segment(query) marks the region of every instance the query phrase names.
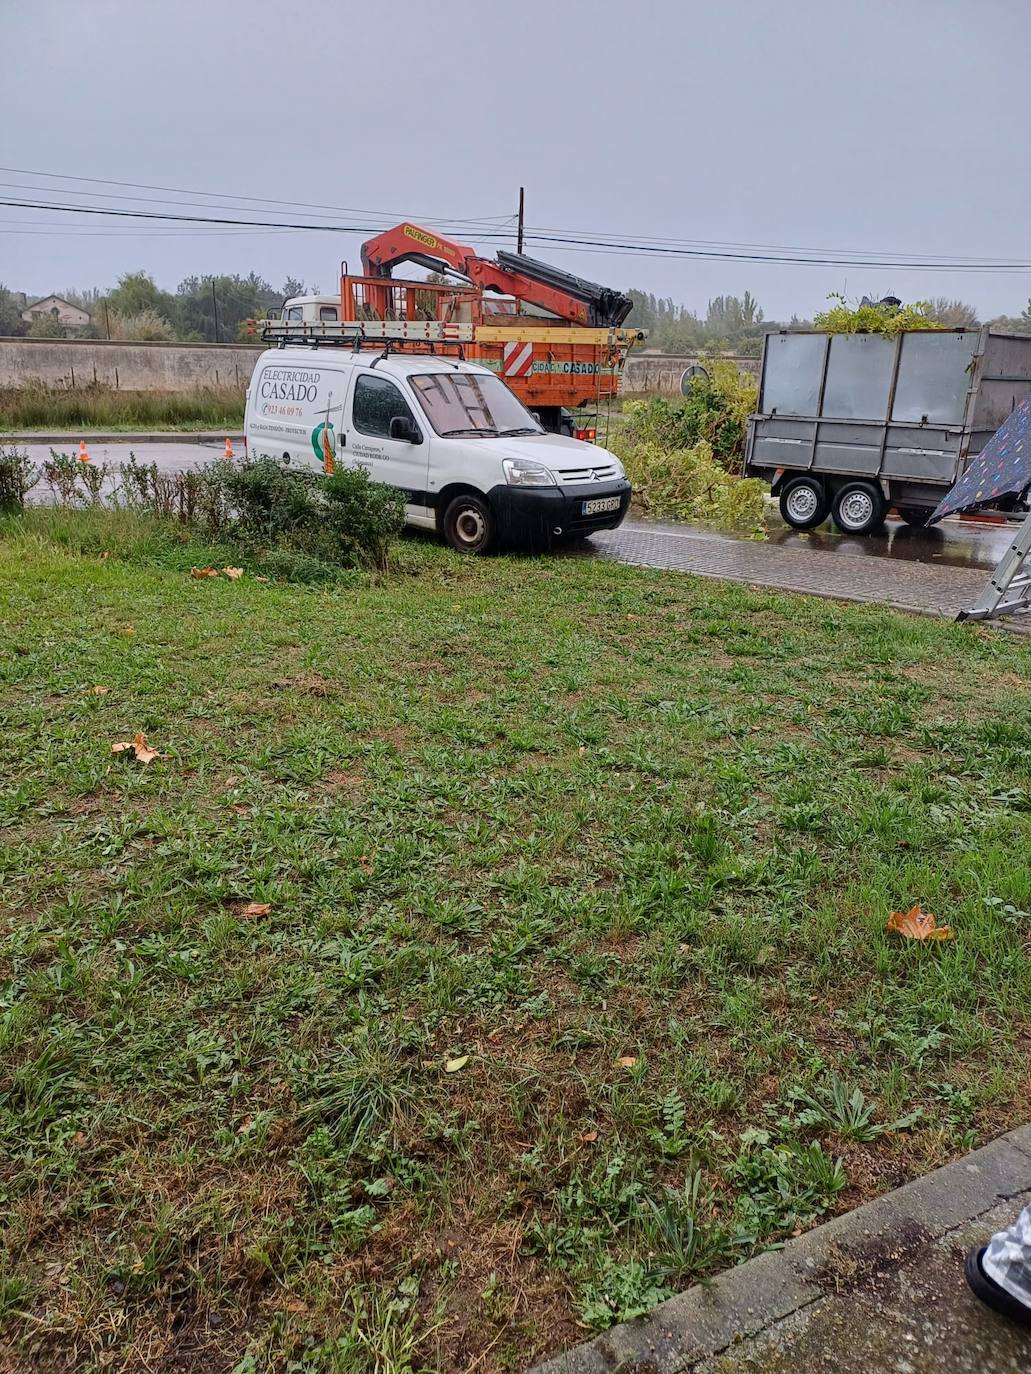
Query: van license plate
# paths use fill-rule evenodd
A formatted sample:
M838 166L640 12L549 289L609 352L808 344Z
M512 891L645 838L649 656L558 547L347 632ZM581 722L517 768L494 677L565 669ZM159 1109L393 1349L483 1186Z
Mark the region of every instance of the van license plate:
M619 510L621 498L617 496L611 496L582 502L582 513L584 516Z

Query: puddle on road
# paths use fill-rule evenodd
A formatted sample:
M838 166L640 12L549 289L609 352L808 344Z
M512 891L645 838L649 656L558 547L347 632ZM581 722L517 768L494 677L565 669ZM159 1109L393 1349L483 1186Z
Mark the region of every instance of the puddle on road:
M903 560L937 566L967 568L992 571L1008 547L1018 526L977 524L951 519L930 529L917 529L900 521L890 520L881 532L866 536L841 535L829 524L809 532L799 532L787 526L774 515L767 514L767 544L803 552L808 549L848 557L871 557ZM751 543L748 537L695 525L633 520L621 528L628 534L636 530L722 541L729 538Z

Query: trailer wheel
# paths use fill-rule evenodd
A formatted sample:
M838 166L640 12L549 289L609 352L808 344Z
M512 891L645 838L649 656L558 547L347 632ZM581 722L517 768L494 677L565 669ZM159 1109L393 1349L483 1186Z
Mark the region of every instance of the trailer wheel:
M857 481L845 484L838 492L833 503L833 519L839 530L848 534L866 534L877 528L883 523L887 508L885 500L879 488L870 482Z
M780 513L785 522L794 528L804 530L814 528L826 519L830 507L822 482L807 476L799 476L791 479L782 486L779 497Z
M463 493L452 500L446 508L442 525L444 539L451 548L459 552L480 555L488 554L494 546L496 538L496 524L492 511L484 499L472 493Z
M925 527L933 512L933 507L898 507L898 513L901 519L909 525L918 528Z

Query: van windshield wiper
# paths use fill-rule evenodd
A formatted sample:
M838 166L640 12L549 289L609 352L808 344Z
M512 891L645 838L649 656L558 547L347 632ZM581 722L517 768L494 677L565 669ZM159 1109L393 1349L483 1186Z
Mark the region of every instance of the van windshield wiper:
M463 435L483 435L491 437L496 437L499 433L497 429L492 428L470 427L452 429L442 432L441 437L451 437Z
M545 432L541 429L534 427L525 426L511 428L500 431L500 437L508 437L522 435L538 435Z

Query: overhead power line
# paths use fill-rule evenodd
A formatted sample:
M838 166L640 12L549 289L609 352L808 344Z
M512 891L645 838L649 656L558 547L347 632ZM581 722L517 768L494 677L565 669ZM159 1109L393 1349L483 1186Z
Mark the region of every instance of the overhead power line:
M801 251L781 253L733 250L724 248L661 246L651 243L529 232L526 237L534 243L561 246L622 256L738 261L784 265L827 266L884 270L953 271L969 273L1031 272L1031 261L988 261L863 258L856 256L828 256ZM53 211L71 214L195 224L229 225L255 229L280 229L342 234L375 234L383 231L383 224L316 224L298 221L239 219L223 216L187 215L169 212L125 210L99 206L76 206L47 201L27 201L0 197L0 205L16 208ZM478 233L481 239L510 241L510 233L493 230Z
M955 271L980 266L1001 270L1024 270L1024 263L1017 256L985 257L960 254L932 254L903 250L833 249L792 245L692 238L535 225L529 230L538 242L593 244L599 252L609 245L623 252L645 253L647 248L664 255L667 248L710 250L720 253L741 250L760 255L775 252L821 263L832 259L832 265L910 266L916 261L927 271L939 266ZM206 202L170 202L172 210L180 206L250 213L230 201L371 217L427 219L430 224L457 226L501 225L514 222L514 215L451 217L394 212L175 187L29 169L0 167L0 172L80 183L92 186L115 186L128 189L164 191L176 196L202 196L221 203L209 206ZM158 198L119 195L105 191L77 191L67 187L23 187L27 190L42 190L48 193L95 196L104 199L170 204ZM13 189L22 189L14 183L0 183ZM487 231L476 230L479 237L489 237ZM343 226L333 226L335 232L347 232ZM496 234L500 238L509 238L509 234ZM299 229L316 228L306 224Z
M390 219L420 218L411 214L374 209L350 207L250 196L224 192L213 192L188 188L178 188L146 183L138 183L47 172L38 170L0 167L0 172L19 175L40 176L56 180L71 181L99 186L116 186L128 189L166 191L177 196L196 195L224 202L228 201L245 202L249 204L283 206L299 209L326 210L338 215L343 214L383 217ZM513 221L515 216L510 214L475 217L470 216L448 217L426 215L433 223L453 225L474 225ZM42 189L49 193L102 195L106 199L150 200L146 197L121 197L109 192L78 192L65 187L28 187L25 189ZM242 207L222 205L209 207L239 209ZM0 183L9 186L13 183Z

